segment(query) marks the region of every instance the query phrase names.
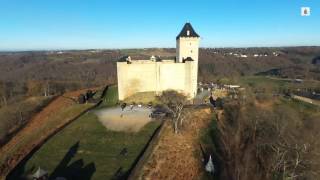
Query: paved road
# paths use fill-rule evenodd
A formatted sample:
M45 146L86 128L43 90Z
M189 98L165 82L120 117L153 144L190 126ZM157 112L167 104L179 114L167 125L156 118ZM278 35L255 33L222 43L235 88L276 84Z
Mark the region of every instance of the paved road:
M320 101L318 100L316 100L300 96L294 95L293 94L293 98L301 101L316 105L320 106Z

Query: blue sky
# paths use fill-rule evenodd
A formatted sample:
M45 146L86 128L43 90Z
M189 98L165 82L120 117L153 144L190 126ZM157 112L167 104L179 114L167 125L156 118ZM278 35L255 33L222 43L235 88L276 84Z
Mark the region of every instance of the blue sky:
M0 0L0 50L36 50L59 49L116 48L175 47L175 37L181 29L185 22L190 22L201 37L201 47L241 47L264 46L283 46L320 45L320 0L197 0L95 0ZM311 7L311 17L300 17L300 8L303 6Z

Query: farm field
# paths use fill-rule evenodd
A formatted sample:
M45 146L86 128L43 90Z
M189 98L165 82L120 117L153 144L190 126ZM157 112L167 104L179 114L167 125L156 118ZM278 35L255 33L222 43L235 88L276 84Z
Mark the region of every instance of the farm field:
M247 85L253 87L259 87L272 89L283 88L298 87L302 87L306 88L309 87L311 88L320 87L320 81L312 80L305 80L301 83L294 83L291 79L277 78L265 76L243 76L245 77L241 77L238 82L242 85Z

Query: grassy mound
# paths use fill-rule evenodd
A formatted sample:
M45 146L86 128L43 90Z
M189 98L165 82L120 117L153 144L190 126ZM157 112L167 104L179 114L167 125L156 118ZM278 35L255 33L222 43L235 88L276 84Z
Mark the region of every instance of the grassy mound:
M111 179L114 177L121 177L126 175L143 149L155 130L161 123L157 121L153 121L149 123L138 132L134 133L124 132L117 132L108 130L99 122L97 116L92 112L88 112L62 130L43 145L41 148L22 163L9 175L8 179L18 179L33 173L40 167L48 171L51 178L62 177L69 179ZM117 89L115 85L109 88L102 104L97 108L107 107L116 104L117 100Z
M92 113L88 113L71 124L66 128L51 139L44 145L28 160L19 167L8 179L18 179L19 176L27 174L31 172L35 172L39 166L49 172L53 178L61 176L72 179L111 179L120 169L123 174L129 170L150 137L159 124L159 122L152 122L146 125L142 130L137 133L129 133L109 131L98 121L96 116ZM127 155L121 155L120 153L125 148L128 150Z
M4 144L10 139L10 135L12 135L16 133L20 128L29 122L30 118L40 111L44 107L52 100L52 97L30 97L17 102L10 105L6 106L0 108L0 147Z

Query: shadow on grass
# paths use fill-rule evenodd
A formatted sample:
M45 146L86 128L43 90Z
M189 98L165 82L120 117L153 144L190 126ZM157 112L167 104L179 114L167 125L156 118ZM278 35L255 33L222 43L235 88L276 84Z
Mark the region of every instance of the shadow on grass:
M52 172L49 177L49 179L55 179L58 177L63 177L67 179L74 179L87 180L91 179L92 176L96 170L95 164L94 163L90 163L86 165L84 163L82 159L81 159L74 161L70 164L71 161L75 156L78 150L79 146L79 142L77 142L69 148L68 152L65 154L63 158ZM24 179L29 179L31 174L39 167L34 167L34 166L26 170L26 165L27 163L35 152L33 152L24 160L9 174L7 178L8 180L13 179L11 180Z
M223 177L223 173L225 165L223 160L223 153L219 138L220 134L219 135L219 130L217 124L217 117L212 119L210 124L209 126L204 133L201 138L201 141L199 145L199 149L200 149L203 160L203 169L205 169L205 167L208 162L210 156L211 156L214 166L214 172L213 174L206 172L205 173L203 177L201 179L205 180L208 179L230 179L228 178Z
M90 163L86 165L84 163L82 159L77 160L72 163L68 165L70 162L74 157L78 150L79 146L79 141L72 146L70 148L63 158L57 166L53 171L50 176L50 179L54 179L58 177L64 177L67 179L82 179L86 180L87 179L91 179L91 178L93 174L96 170L95 165L94 163Z

